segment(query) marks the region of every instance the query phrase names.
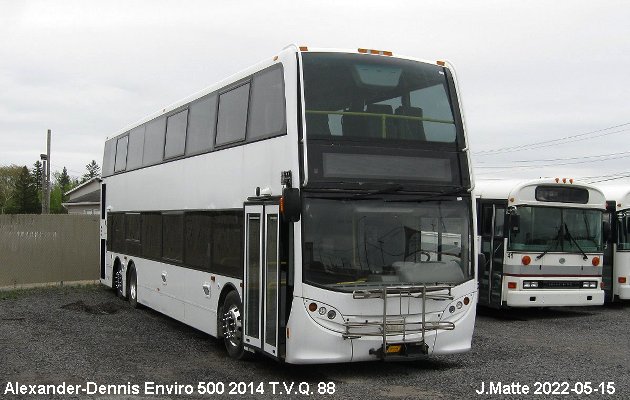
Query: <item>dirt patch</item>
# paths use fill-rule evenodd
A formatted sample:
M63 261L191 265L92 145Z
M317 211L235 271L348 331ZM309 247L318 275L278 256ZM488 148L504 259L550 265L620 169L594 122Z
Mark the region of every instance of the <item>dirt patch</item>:
M78 301L61 306L62 309L85 312L91 314L101 315L106 314L115 314L123 308L124 304L121 302L113 302L109 301L92 305L87 304L83 301Z

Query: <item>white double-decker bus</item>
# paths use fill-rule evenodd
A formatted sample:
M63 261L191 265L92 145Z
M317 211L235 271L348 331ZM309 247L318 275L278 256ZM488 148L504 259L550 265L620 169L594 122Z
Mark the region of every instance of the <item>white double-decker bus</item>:
M592 186L575 182L570 178L526 181L496 180L477 180L476 189L478 212L478 240L486 259L479 272L479 304L495 307L533 307L601 305L605 301L602 286L603 229L601 219L606 206L602 191Z
M427 355L463 352L470 348L474 324L477 286L473 243L475 214L467 140L453 71L445 62L425 62L376 50L320 50L289 46L273 57L138 122L105 141L102 191L101 280L135 305L142 304L225 341L229 355L238 359L257 352L288 363L323 363L423 357Z
M603 261L603 277L606 296L606 301L630 300L630 187L626 185L603 185L599 187L604 193L607 200L607 210L604 216L604 223L609 225L611 234L604 238L607 239Z

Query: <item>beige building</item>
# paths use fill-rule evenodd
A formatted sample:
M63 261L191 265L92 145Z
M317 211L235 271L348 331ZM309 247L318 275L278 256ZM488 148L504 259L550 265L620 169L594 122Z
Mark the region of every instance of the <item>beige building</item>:
M68 199L67 201L61 204L68 210L68 214L99 214L101 185L100 187L101 178L96 177L89 180L69 191L65 193Z

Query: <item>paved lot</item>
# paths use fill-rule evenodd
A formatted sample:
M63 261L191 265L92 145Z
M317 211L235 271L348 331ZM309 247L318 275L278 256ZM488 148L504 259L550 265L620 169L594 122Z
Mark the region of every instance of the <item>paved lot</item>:
M0 398L18 398L5 394L8 381L29 384L79 384L85 387L87 381L102 385L113 384L144 387L146 381L164 384L191 384L197 390L198 382L224 382L225 397L250 398L272 397L272 382L279 382L276 391L286 393L284 386L293 383L292 393L308 388L318 397L319 382L334 382L335 394L323 396L329 398L404 398L427 399L511 398L574 398L576 395L480 396L474 392L484 382L520 383L530 385L532 392L536 381L568 381L571 389L576 382L591 381L594 388L601 382L614 382L615 395L607 398L630 398L630 305L582 309L559 309L500 312L480 310L472 350L466 354L409 363L369 363L316 366L296 366L282 365L263 358L247 362L236 362L228 358L221 343L187 326L147 309L135 310L101 286L78 288L41 289L7 293L0 291ZM254 393L261 382L265 394L229 396L229 391ZM137 396L96 395L91 398L152 398L141 393ZM40 396L36 398L73 398L78 396ZM230 382L254 383L250 386L233 386ZM591 394L588 398L599 398L600 394Z

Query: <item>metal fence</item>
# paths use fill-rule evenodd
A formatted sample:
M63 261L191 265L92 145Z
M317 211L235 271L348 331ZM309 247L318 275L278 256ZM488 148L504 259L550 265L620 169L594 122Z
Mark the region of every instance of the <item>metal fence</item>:
M27 286L32 284L55 283L94 280L99 279L99 215L0 215L0 287L13 286Z

